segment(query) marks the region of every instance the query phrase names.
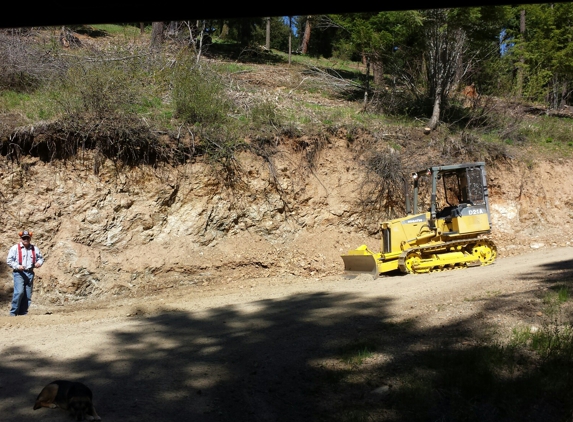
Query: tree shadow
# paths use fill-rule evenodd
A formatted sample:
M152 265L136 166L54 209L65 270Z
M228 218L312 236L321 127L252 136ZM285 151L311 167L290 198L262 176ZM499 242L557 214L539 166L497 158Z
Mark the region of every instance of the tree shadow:
M55 357L48 359L30 351L9 347L4 353L14 358L0 363L3 396L0 400L0 413L8 416L4 421L21 421L43 411L42 420L53 420L49 410L43 409L31 414L34 399L44 385L57 378L83 380L93 389L98 414L105 420L195 420L210 421L295 420L299 421L314 420L320 412L316 405L317 381L322 369L311 364L313 360L336 357L339 348L374 329L384 331L391 327L385 320L385 299L369 302L350 295L311 294L273 300L264 300L239 307L232 306L215 309L199 314L166 310L159 315L132 320L125 328L109 334L110 342L97 347L91 355L65 362Z
M279 55L261 48L254 46L246 46L239 43L212 43L205 47L204 56L210 58L222 58L226 60L231 60L243 63L264 64L285 64L285 59Z
M32 411L34 399L44 385L57 378L82 380L92 388L98 413L107 421L352 421L358 420L459 421L558 421L570 416L573 404L568 392L573 385L573 370L562 371L572 360L570 356L557 363L549 359L532 365L517 351L474 340L474 334L482 325L471 315L452 324L425 328L416 320L394 321L388 310L393 301L385 297L368 298L352 294L337 294L324 292L257 301L194 312L166 310L157 315L145 315L143 310L131 312L143 315L116 325L118 329L105 328L106 342L94 346L92 353L65 361L58 357L58 337L78 335L78 341L89 341L89 333L58 330L40 353L33 347L6 347L0 365L0 413L4 422L38 419L43 421L62 420L62 412L45 409ZM500 312L494 301L484 301L482 309Z
M524 277L529 278L535 277L542 279L547 283L564 282L568 281L570 285L573 281L573 260L557 260L540 266L539 270L533 273L529 273Z

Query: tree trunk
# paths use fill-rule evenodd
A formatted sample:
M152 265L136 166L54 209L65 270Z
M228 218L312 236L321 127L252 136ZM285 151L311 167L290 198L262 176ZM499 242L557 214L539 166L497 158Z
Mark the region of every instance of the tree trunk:
M155 50L159 49L161 46L163 42L164 32L164 22L153 22L152 25L151 44L151 48Z
M227 23L225 22L223 25L221 29L221 33L220 38L223 39L227 39L227 38L229 34L229 27Z
M302 42L302 54L307 54L311 35L311 21L310 23L311 16L307 16L307 18L305 24L305 29Z
M266 43L265 45L267 50L270 50L270 41L271 19L272 18L268 17L266 19Z
M442 98L441 91L439 88L435 96L433 110L432 115L428 123L428 128L432 130L436 128L439 121L440 114L441 110L441 102Z
M375 86L380 87L384 86L384 71L383 73L384 68L383 63L379 54L373 57L371 65L372 66L373 82Z
M206 24L205 20L202 20L202 25L198 39L198 43L197 54L196 62L198 65L201 56L202 50L203 41L203 37L205 33ZM198 28L199 26L199 22L197 24Z
M178 35L179 27L179 22L177 21L170 21L167 27L167 32L169 36L174 36Z
M437 127L440 117L442 104L446 102L456 76L459 58L464 54L466 44L466 34L462 28L448 26L448 11L436 9L428 12L428 25L425 30L426 42L426 49L425 53L426 59L427 83L428 81L427 95L433 102L433 110L427 127L432 130Z
M366 73L364 99L363 108L366 109L368 102L368 98L370 87L370 64L371 64L369 56L365 55L366 61Z
M292 44L292 17L289 17L289 30L288 49L288 63L290 66L291 62Z
M567 105L568 95L568 85L567 81L564 81L562 85L562 89L560 103L559 108L563 107Z
M518 98L521 98L523 94L523 90L524 70L525 60L522 54L519 60L520 63L517 70L517 94ZM520 17L520 34L523 43L524 41L524 37L526 26L525 14L525 10L521 10Z
M451 88L454 92L458 90L461 80L463 76L463 58L462 54L457 56L456 67L456 71L454 80L452 84L452 88Z

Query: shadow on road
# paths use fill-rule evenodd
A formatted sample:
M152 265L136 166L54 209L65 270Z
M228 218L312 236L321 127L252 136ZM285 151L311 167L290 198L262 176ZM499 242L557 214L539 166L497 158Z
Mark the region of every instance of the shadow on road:
M109 341L95 348L91 354L66 364L65 374L75 374L93 388L98 412L104 421L433 421L560 421L571 415L573 404L568 392L573 385L571 366L571 356L561 356L562 363L536 361L535 366L514 350L475 341L463 342L474 335L475 321L471 318L450 325L423 330L415 320L398 323L389 320L387 298L367 299L349 294L316 293L247 303L244 307L228 306L204 312L178 312L166 310L157 316L138 316L123 330L109 333ZM5 422L29 420L35 395L52 379L53 368L62 365L55 350L52 358L40 357L21 349L7 348L12 362L0 361L0 411ZM32 414L36 420L65 420L57 410L41 409Z
M539 266L537 271L527 273L522 275L524 279L540 279L549 284L562 282L570 284L573 282L573 260L559 260L558 256L554 262L547 263Z

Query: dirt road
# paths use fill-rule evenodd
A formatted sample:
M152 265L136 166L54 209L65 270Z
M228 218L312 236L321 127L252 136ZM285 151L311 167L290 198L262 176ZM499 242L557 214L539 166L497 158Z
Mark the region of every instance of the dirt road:
M366 276L352 278L336 277L319 279L281 278L230 282L214 286L197 286L179 290L169 289L156 296L137 299L113 297L105 302L57 306L35 306L27 317L0 317L0 421L7 422L72 420L64 411L47 409L32 410L35 397L44 385L55 379L82 380L92 388L97 411L104 421L283 421L340 420L337 415L328 413L330 393L338 387L333 377L341 368L341 355L352 345L375 344L376 351L361 365L346 369L357 374L375 368L380 373L415 358L416 350L443 340L472 344L485 327L496 327L501 336L517 324L536 324L535 299L540 292L573 277L573 247L542 249L523 255L499 259L494 265L433 274L384 277L374 280ZM351 390L361 397L387 382L383 379L368 378L368 382L357 382Z

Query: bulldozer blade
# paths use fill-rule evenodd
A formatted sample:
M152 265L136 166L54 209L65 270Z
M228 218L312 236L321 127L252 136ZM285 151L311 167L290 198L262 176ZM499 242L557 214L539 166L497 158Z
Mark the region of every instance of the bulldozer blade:
M364 255L342 255L343 260L345 268L345 275L351 275L370 274L374 279L378 277L378 268L376 260L374 256L369 254Z

